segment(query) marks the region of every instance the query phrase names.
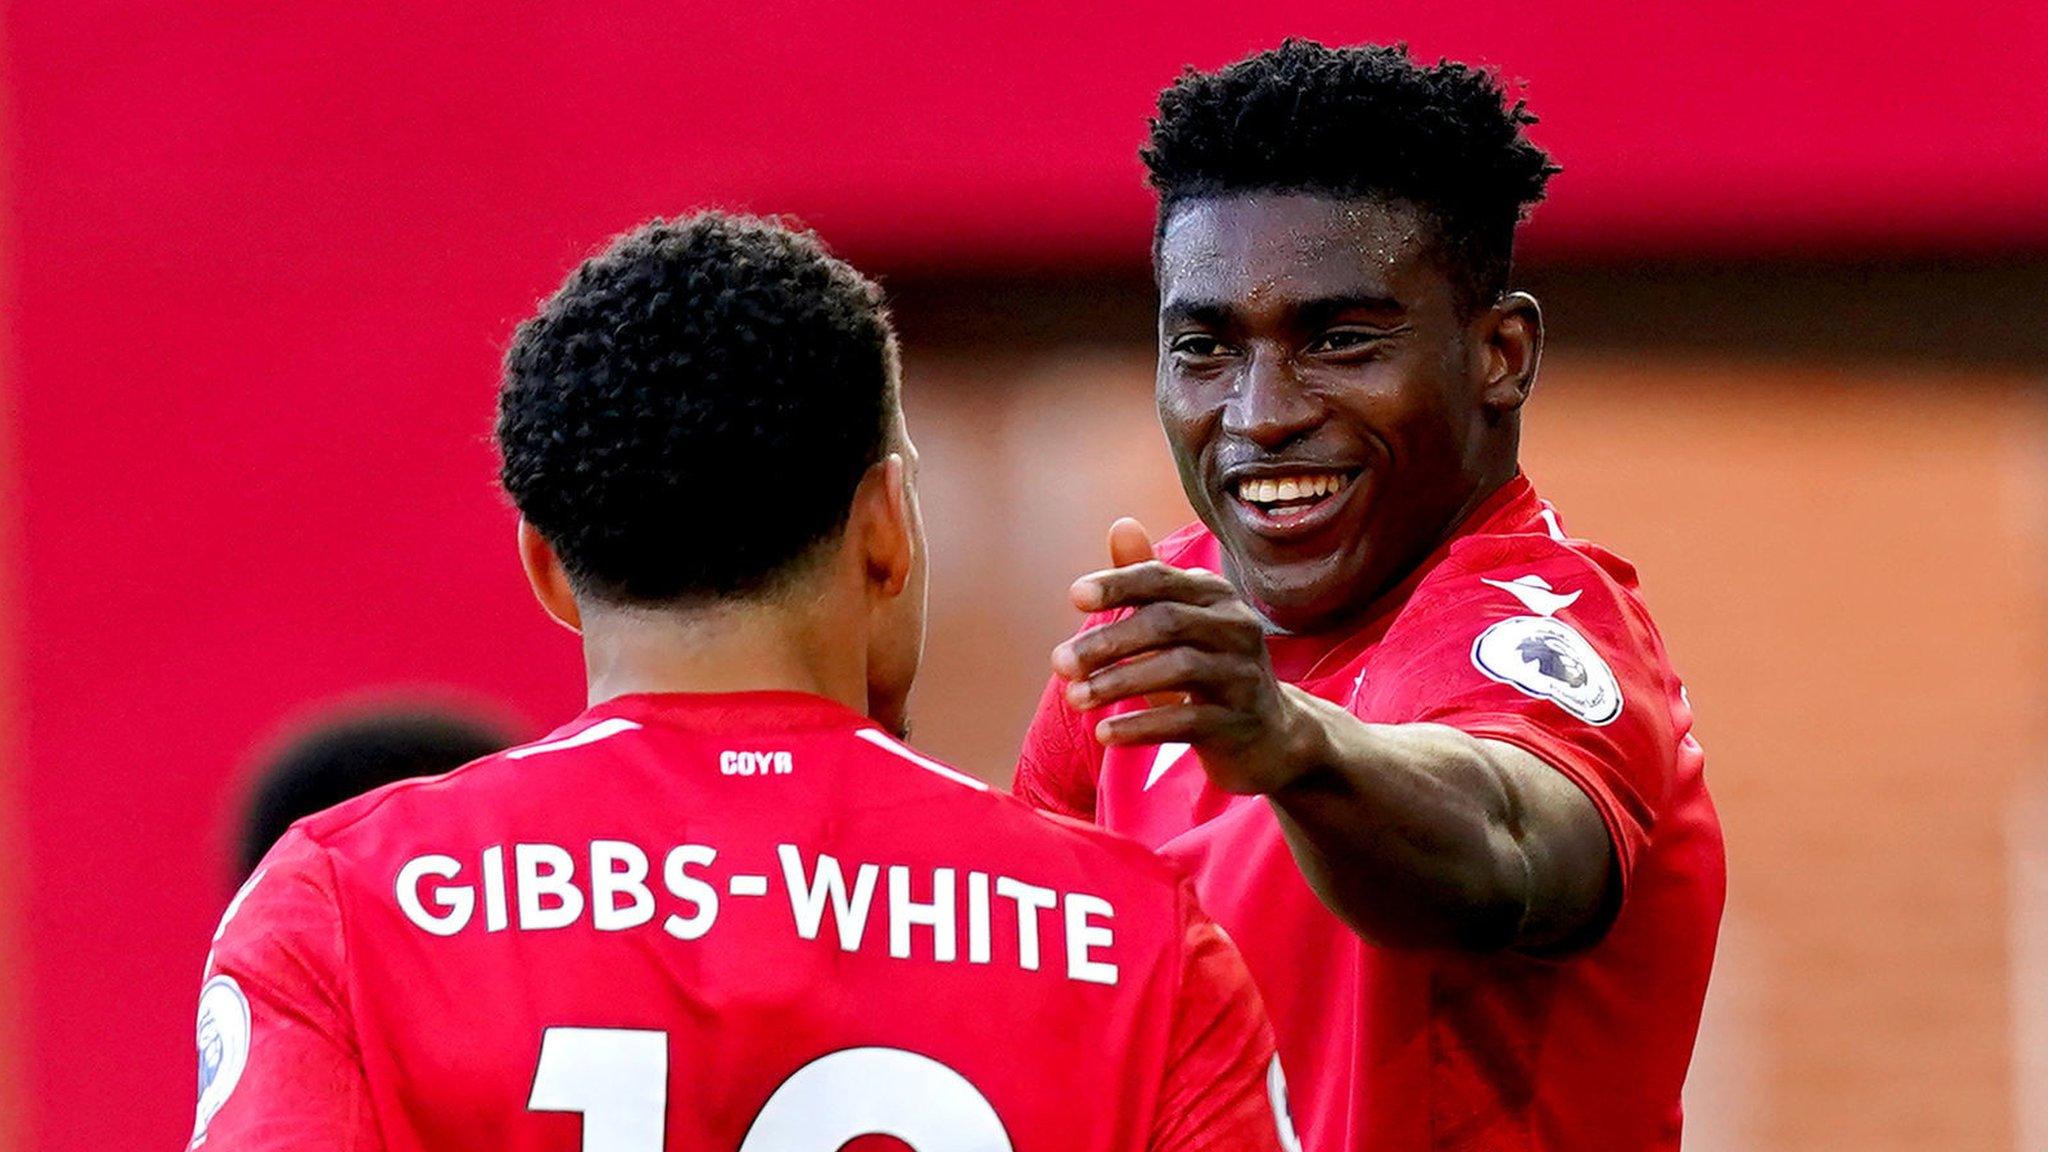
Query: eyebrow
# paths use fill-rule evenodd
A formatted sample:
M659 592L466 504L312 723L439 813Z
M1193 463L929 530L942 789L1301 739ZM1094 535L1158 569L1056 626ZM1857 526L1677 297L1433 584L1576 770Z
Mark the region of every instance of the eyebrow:
M1395 317L1405 316L1406 310L1401 302L1392 298L1360 294L1316 298L1297 305L1297 311L1310 326L1321 326L1346 313L1363 312Z
M1234 316L1234 309L1231 305L1208 301L1189 301L1173 300L1164 304L1160 311L1160 319L1168 323L1189 322L1208 327L1221 327L1226 325Z
M1405 314L1406 308L1394 298L1364 294L1342 294L1314 298L1294 303L1293 310L1307 326L1320 326L1347 312L1365 312L1399 317ZM1160 309L1160 320L1169 323L1193 323L1213 327L1225 326L1237 318L1240 312L1236 302L1198 299L1170 300Z

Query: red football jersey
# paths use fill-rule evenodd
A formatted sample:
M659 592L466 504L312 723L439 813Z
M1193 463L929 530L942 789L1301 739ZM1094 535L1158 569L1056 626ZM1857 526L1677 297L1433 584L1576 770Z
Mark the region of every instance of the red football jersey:
M1216 790L1184 745L1103 749L1090 735L1098 714L1077 715L1065 704L1057 678L1047 689L1020 760L1015 791L1043 808L1099 821L1181 861L1196 879L1198 896L1240 946L1273 1016L1283 1062L1294 1075L1296 1118L1309 1149L1677 1149L1681 1088L1695 1037L1725 892L1723 845L1686 699L1624 560L1564 533L1555 513L1520 476L1489 500L1355 631L1326 637L1273 637L1268 644L1277 675L1374 723L1436 722L1524 748L1577 782L1601 813L1619 857L1624 896L1617 920L1597 947L1562 958L1378 949L1362 941L1320 902L1295 866L1268 802ZM1217 541L1197 524L1161 543L1162 559L1222 572Z
M907 748L844 706L796 693L628 696L603 703L547 738L439 776L396 784L298 823L229 906L209 957L199 1016L200 1106L192 1144L226 1152L297 1149L829 1152L861 1137L891 1137L916 1152L982 1150L1279 1149L1291 1142L1271 1034L1244 963L1171 868L1142 847L1087 826L1045 816Z

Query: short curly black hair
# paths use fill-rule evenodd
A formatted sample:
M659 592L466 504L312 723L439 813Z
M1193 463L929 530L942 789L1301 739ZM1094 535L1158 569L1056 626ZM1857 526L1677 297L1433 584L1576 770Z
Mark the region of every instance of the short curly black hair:
M1142 157L1159 197L1159 226L1183 201L1261 192L1293 192L1411 204L1435 222L1449 270L1469 306L1499 299L1509 280L1515 229L1559 167L1524 135L1536 118L1519 99L1510 104L1495 73L1446 60L1426 67L1412 61L1405 45L1334 47L1291 38L1280 45L1209 74L1190 69L1161 94Z
M524 518L552 545L578 593L625 605L677 605L768 593L844 527L861 477L885 454L896 409L897 348L880 288L831 254L814 235L769 220L708 211L673 221L654 220L623 235L581 265L516 333L506 356L495 425L503 485Z

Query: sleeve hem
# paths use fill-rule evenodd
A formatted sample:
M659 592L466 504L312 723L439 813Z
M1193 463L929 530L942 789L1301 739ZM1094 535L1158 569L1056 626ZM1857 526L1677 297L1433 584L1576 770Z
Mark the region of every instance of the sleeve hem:
M1597 769L1575 750L1556 741L1538 738L1539 728L1523 717L1489 716L1450 725L1474 737L1495 740L1520 748L1571 780L1592 803L1605 826L1618 861L1622 903L1626 904L1641 840L1648 834L1625 814L1624 810Z

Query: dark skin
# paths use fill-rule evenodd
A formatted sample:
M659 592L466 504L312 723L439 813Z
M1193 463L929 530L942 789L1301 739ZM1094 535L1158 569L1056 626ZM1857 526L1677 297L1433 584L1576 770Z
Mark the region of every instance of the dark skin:
M1372 725L1275 677L1264 643L1269 632L1330 633L1362 620L1484 500L1516 474L1520 414L1541 360L1542 324L1536 301L1518 292L1478 305L1461 299L1427 216L1409 205L1272 193L1187 201L1172 209L1157 250L1161 311L1157 407L1190 502L1223 547L1225 574L1185 571L1154 561L1142 529L1124 520L1111 533L1113 564L1074 583L1073 602L1084 611L1135 610L1060 645L1052 659L1072 706L1086 711L1140 696L1151 706L1102 720L1095 733L1105 745L1190 743L1218 788L1266 797L1304 874L1326 905L1379 946L1551 951L1592 943L1613 913L1614 851L1596 808L1564 775L1521 748L1433 724ZM1306 510L1273 511L1255 501L1258 481L1324 477L1343 486Z

